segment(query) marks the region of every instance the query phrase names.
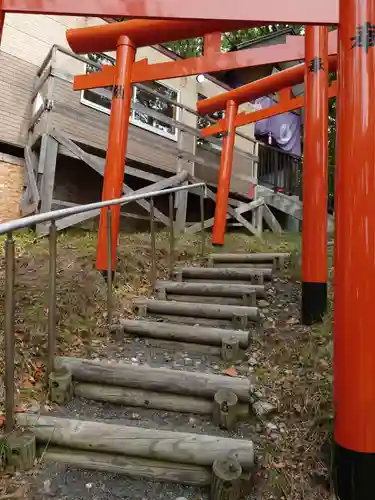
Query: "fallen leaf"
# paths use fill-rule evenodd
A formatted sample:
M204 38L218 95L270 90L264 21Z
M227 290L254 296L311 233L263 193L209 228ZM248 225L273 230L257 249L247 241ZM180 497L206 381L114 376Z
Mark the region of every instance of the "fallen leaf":
M233 377L237 377L238 375L238 373L235 367L233 365L231 368L223 370L222 374L227 375Z

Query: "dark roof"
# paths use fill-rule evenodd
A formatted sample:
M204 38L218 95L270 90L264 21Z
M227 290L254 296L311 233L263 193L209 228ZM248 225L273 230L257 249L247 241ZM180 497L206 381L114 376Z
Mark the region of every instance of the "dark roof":
M283 28L265 35L260 36L251 40L243 42L237 45L232 51L241 50L249 48L255 45L257 45L279 37L285 35L296 35L298 34L293 26Z

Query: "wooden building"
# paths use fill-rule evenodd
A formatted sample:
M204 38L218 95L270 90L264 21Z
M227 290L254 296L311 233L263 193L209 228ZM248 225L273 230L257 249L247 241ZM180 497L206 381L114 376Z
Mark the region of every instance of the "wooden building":
M98 56L86 58L72 54L67 45L65 34L68 28L101 24L108 21L98 18L7 14L0 53L0 85L2 102L0 108L0 152L19 158L19 168L25 168L25 188L21 202L21 211L23 215L69 205L96 201L100 199L107 142L111 91L107 89L79 92L72 91L73 75L93 70ZM201 140L199 128L202 124L195 111L197 98L210 97L228 89L227 85L209 77L199 84L196 77L187 77L135 86L133 90L133 106L124 183L130 191L175 175L184 170L215 189L220 161L220 139ZM249 192L257 177L257 145L253 138L253 126L247 126L237 136L231 190L234 198L245 200L249 198ZM137 59L146 58L151 62L163 62L177 58L174 54L160 46L138 49ZM143 208L128 206L126 214L136 220L143 220L147 215ZM102 54L98 61L111 64L115 54ZM3 166L0 159L0 179ZM248 103L242 108L250 110Z

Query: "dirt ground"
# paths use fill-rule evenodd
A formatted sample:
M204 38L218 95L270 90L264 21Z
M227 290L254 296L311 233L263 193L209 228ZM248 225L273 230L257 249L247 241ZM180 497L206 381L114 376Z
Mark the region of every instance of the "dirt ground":
M255 397L272 405L274 411L257 419L254 428L258 465L254 480L253 500L267 499L312 500L330 498L328 477L332 408L331 396L332 376L331 314L320 327L308 328L299 325L299 272L298 259L300 243L299 236L266 234L263 243L241 234L228 234L224 251L232 252L255 251L292 251L294 264L268 287L269 297L261 305L265 318L262 329L253 339L247 358L247 372L256 382ZM106 286L104 280L95 270L96 233L72 230L58 236L58 346L60 354L87 357L101 357L113 342L113 335L108 331L106 309ZM17 404L21 409L43 400L44 368L47 334L48 264L48 240L35 239L33 233L23 233L17 236L16 296ZM120 238L118 266L115 294L115 318L130 316L133 298L150 295L151 254L148 234L124 235ZM183 236L177 241L175 252L176 264L200 264L200 238ZM0 496L14 491L14 498L26 498L32 473L25 476L3 471ZM158 278L167 277L169 247L167 234L159 233L157 239ZM4 249L0 245L0 320L4 319ZM0 384L1 400L5 391ZM207 253L211 243L207 240Z

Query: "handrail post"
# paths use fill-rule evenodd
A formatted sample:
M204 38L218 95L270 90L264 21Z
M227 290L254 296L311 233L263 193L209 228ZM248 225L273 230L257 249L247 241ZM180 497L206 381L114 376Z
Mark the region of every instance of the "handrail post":
M170 249L169 262L169 279L172 279L173 274L174 262L174 210L173 195L171 192L169 195L169 229L170 227L169 236Z
M201 256L203 260L205 253L205 221L204 200L206 192L206 186L202 186L201 192L200 195L200 207L201 227Z
M54 358L56 351L56 281L57 259L57 230L55 221L52 221L50 226L49 235L49 286L48 295L49 293L48 302L48 348L47 371L47 379L54 369Z
M150 222L151 244L151 254L152 258L151 277L152 290L154 291L155 290L156 280L156 243L155 234L154 211L154 200L152 197L150 200Z
M107 215L107 313L108 323L111 327L113 316L113 280L112 257L112 212L111 207L108 207L106 217Z
M15 275L15 246L12 233L8 232L5 244L5 433L8 434L12 432L14 428L14 404L15 352L15 337L14 333L15 315L15 299L14 295Z

